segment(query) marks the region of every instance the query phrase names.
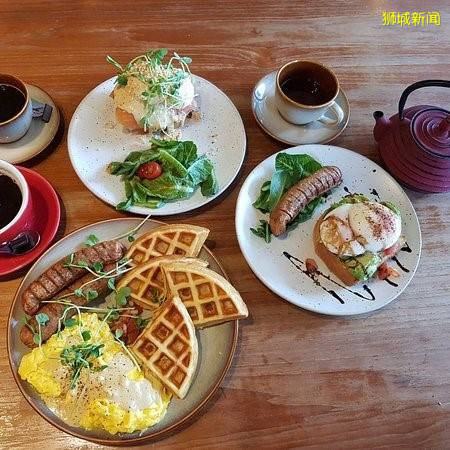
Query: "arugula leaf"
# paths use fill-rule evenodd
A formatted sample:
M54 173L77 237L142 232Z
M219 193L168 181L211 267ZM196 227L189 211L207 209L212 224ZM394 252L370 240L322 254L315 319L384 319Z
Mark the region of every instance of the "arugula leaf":
M214 195L218 192L219 188L218 181L216 176L214 167L213 166L210 174L206 180L202 183L201 184L201 191L202 195L206 196L210 196Z
M160 149L158 159L161 163L164 172L169 172L179 177L185 177L187 173L186 167L167 151L163 149Z
M142 183L147 189L148 195L166 200L173 200L187 198L192 195L195 189L191 181L183 178L178 178L167 172L165 172L160 176L152 180L143 180Z
M167 141L159 140L154 138L151 140L152 144L152 148L159 149L163 149L172 156L180 162L185 168L189 168L189 167L197 158L197 146L191 141Z
M266 220L260 220L260 224L259 226L254 228L250 228L251 232L257 236L258 236L264 239L266 243L270 243L271 241L271 233L270 229L269 224Z
M206 156L202 155L195 161L191 165L188 169L187 172L194 185L198 185L202 183L208 179L213 169L213 166L211 162Z

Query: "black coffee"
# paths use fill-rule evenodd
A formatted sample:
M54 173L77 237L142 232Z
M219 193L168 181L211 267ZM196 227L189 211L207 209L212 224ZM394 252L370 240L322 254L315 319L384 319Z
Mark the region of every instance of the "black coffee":
M4 227L12 221L17 214L20 209L22 202L22 196L21 191L17 184L9 177L0 173L0 229Z
M281 83L281 88L285 95L297 103L308 105L320 105L326 103L330 100L330 96L326 89L322 86L320 81L315 77L305 71L291 74Z
M6 121L10 119L20 112L23 107L25 103L26 99L25 95L17 88L11 85L7 84L0 84L0 123Z

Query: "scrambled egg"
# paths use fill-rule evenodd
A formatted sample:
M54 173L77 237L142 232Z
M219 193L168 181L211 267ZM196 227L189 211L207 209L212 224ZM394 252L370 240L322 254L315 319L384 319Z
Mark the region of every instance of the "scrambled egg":
M104 429L113 434L120 432L129 433L147 428L157 423L164 417L171 397L158 382L153 379L149 380L137 369L132 360L114 338L107 323L101 321L96 314L81 314L81 324L64 329L59 335L55 334L43 346L34 349L22 358L19 369L19 375L33 386L53 412L68 423L88 429ZM66 348L84 343L81 332L89 331L90 337L85 341L96 345L103 344L100 356L91 359L92 368L82 368L76 385L71 390L70 385L73 375L73 369L61 362L61 352Z

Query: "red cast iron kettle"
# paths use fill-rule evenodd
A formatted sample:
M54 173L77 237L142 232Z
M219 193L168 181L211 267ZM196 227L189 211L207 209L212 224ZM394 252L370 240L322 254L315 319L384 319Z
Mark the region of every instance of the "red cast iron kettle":
M380 111L375 111L373 115L376 121L373 133L378 145L381 158L391 173L404 185L415 190L426 192L450 192L450 112L442 108L426 105L419 105L404 109L407 98L410 93L419 88L433 86L450 88L450 80L427 80L417 82L407 87L400 97L398 114L393 115L389 119Z

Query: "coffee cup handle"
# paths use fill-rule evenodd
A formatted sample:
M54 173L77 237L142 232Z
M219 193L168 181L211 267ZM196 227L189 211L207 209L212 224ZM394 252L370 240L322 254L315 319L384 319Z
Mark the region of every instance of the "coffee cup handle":
M330 107L327 111L328 112L329 110L333 110L335 117L334 119L331 118L326 116L325 114L317 120L324 124L328 126L336 126L340 124L343 120L344 118L344 113L341 107L334 101Z
M50 119L52 114L53 108L51 105L42 103L32 99L32 117L35 118L39 118L46 123L48 123Z

